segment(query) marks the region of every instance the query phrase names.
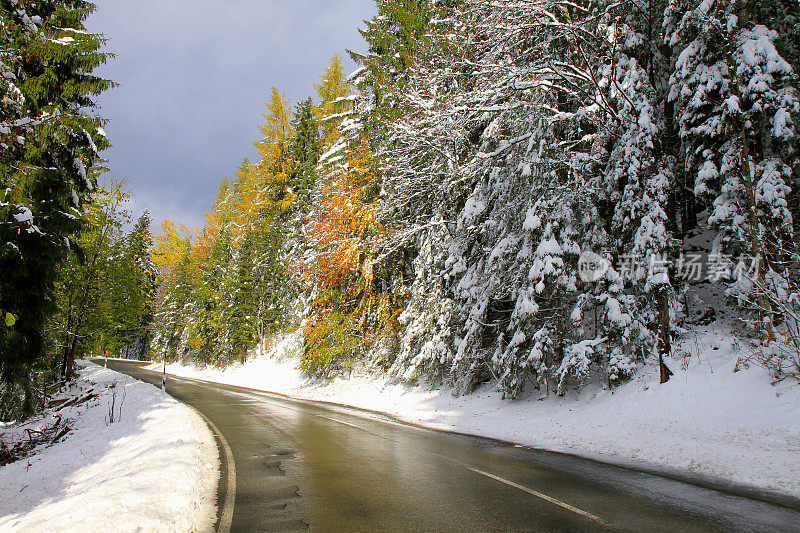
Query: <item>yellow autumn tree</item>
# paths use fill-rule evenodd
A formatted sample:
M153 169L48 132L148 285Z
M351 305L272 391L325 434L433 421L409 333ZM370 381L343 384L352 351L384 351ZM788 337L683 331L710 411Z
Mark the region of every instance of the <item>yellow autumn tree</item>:
M238 243L244 229L254 223L268 204L267 192L262 185L261 176L258 171L258 166L245 158L235 173L236 179L233 185L234 191L234 207L232 211L233 221L233 232L234 242Z
M315 115L321 126L321 144L324 149L331 147L340 136L338 116L350 109L351 104L346 98L352 91L343 70L340 56L336 54L331 59L329 65L320 78L320 82L315 85L318 101L314 108Z
M155 243L151 251L151 257L155 266L161 269L172 267L177 264L180 260L186 248L190 233L187 227L182 224L179 225L170 220L166 219L161 222L162 234L154 236Z
M222 228L230 231L236 205L234 191L228 178L223 178L220 183L217 194L211 206L211 210L205 213L205 224L202 228L198 228L196 232L197 236L193 254L199 262L203 259L214 245L219 237Z
M294 134L290 119L290 101L273 86L270 99L267 104L268 112L263 114L264 123L258 126L263 138L254 143L259 153L260 161L255 168L260 178L261 186L267 195L267 199L277 204L282 209L288 209L293 200L291 192L288 186L289 174L289 167L288 163L289 147Z
M372 189L376 178L370 166L370 156L368 142L364 139L346 165L322 182L307 224L308 243L314 251L313 258L305 272L306 281L319 288L321 292L333 289L351 291L356 289L355 279L359 274L364 247L369 241L369 233L376 234L375 195Z

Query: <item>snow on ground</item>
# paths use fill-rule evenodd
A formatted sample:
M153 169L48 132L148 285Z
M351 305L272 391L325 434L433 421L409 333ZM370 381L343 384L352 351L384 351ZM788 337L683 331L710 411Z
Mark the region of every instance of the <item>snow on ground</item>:
M800 385L788 380L773 387L765 371L755 365L733 372L738 358L748 355L732 335L713 323L686 334L668 363L675 374L669 382L660 386L656 366L649 366L630 382L610 392L598 382L588 383L579 391L561 397L536 393L515 401L503 400L490 383L468 396L455 397L445 389L396 383L379 375L360 375L323 382L307 380L298 369L299 336L289 335L244 365L237 364L224 370L169 364L168 373L271 391L304 399L329 401L387 413L416 424L506 440L530 446L578 454L625 464L633 462L679 469L800 496Z
M71 406L53 407L44 414L21 424L0 426L0 438L8 445L28 434L25 429L40 430L51 424L59 414L73 430L66 437L28 457L0 468L0 530L33 532L56 531L164 531L196 532L213 530L218 472L218 455L213 435L199 415L153 386L90 363L86 363L71 394L99 393L94 398ZM115 422L109 422L113 402Z

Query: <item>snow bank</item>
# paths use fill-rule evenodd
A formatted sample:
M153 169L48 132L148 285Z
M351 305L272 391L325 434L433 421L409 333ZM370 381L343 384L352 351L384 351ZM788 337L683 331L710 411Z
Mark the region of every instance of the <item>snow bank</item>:
M215 514L215 497L218 475L218 455L213 436L200 416L151 385L90 363L81 370L76 386L86 394L89 388L100 395L72 407L64 407L59 413L73 430L67 437L29 457L0 468L0 530L33 532L46 531L212 531ZM8 444L25 434L25 430L44 426L55 414L55 407L43 415L23 424L0 427L0 438ZM108 422L113 399L116 422Z
M668 361L675 374L667 384L659 385L656 366L643 369L632 381L610 392L599 383L587 383L580 392L561 397L532 392L528 397L512 401L502 399L489 383L468 396L453 397L448 390L394 383L382 376L364 375L322 383L308 380L297 370L300 341L296 335L287 336L269 350L243 365L235 365L224 370L168 364L169 373L282 393L305 399L330 401L387 413L413 423L510 441L534 447L578 454L628 464L632 461L673 468L800 496L800 386L789 381L772 387L765 372L756 366L733 372L738 357L747 355L732 336L712 325L687 335L676 348L677 357Z

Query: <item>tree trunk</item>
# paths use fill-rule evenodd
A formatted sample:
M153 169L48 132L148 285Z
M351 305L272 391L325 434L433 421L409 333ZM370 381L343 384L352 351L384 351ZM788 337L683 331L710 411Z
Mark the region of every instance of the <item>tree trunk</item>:
M66 374L67 358L72 336L71 332L74 325L73 322L73 299L71 294L68 300L68 309L65 333L64 338L63 354L60 365L60 377L65 378Z
M658 345L659 357L660 383L664 383L668 381L672 373L663 360L664 355L669 355L671 351L670 326L669 303L669 290L668 286L664 286L656 293L656 303L658 312L657 316L658 324Z
M69 334L65 340L60 368L60 375L62 380L66 380L68 375L67 368L68 370L68 362L71 344L72 342L72 338Z
M694 194L685 190L684 195L685 199L683 207L683 218L684 234L698 226L697 215L698 210L697 207L697 202Z
M78 341L78 336L73 336L72 340L71 345L65 357L64 364L64 372L61 376L65 379L70 379L74 372L74 364Z
M660 383L663 384L667 382L673 374L673 373L667 366L664 362L662 354L659 354L659 361L660 379Z
M770 300L763 292L766 283L765 274L767 258L760 234L760 226L756 211L756 181L752 175L750 163L750 153L745 125L740 124L740 172L742 176L745 188L745 197L749 231L751 260L755 261L755 276L756 282L761 288L758 295L758 303L760 323L763 324L766 340L770 341L774 339L774 333L770 319L772 315L772 306ZM738 90L734 90L734 94L738 94Z
M745 124L741 123L735 125L739 132L740 144L740 172L745 189L744 193L747 213L751 258L755 263L755 280L760 289L757 296L757 303L759 310L759 319L766 340L770 341L774 340L775 336L771 321L772 315L772 306L768 297L764 294L765 282L765 271L768 266L767 250L761 239L760 230L760 225L757 214L756 189L757 180L752 174L750 163L750 147ZM741 96L736 78L736 64L730 51L727 58L729 74L732 80L731 87L732 92L741 102ZM738 24L745 28L750 19L749 0L740 0L738 12Z
M658 345L659 353L668 355L671 351L669 301L669 289L665 286L659 290L656 296L656 300L658 312Z
M24 376L21 381L23 388L24 394L22 408L23 413L26 417L34 414L35 410L35 401L33 388L31 384L31 378L29 372L25 370Z

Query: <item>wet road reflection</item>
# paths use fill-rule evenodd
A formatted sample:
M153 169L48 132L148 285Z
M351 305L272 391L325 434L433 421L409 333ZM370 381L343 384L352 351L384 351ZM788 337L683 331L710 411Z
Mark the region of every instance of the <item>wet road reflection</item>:
M340 407L297 401L244 388L170 377L166 392L201 411L219 428L232 449L236 470L236 490L232 531L515 531L800 531L800 512L578 458L517 447L484 439L439 433L399 424L386 418ZM160 374L142 369L136 363L109 361L109 367L160 386Z

